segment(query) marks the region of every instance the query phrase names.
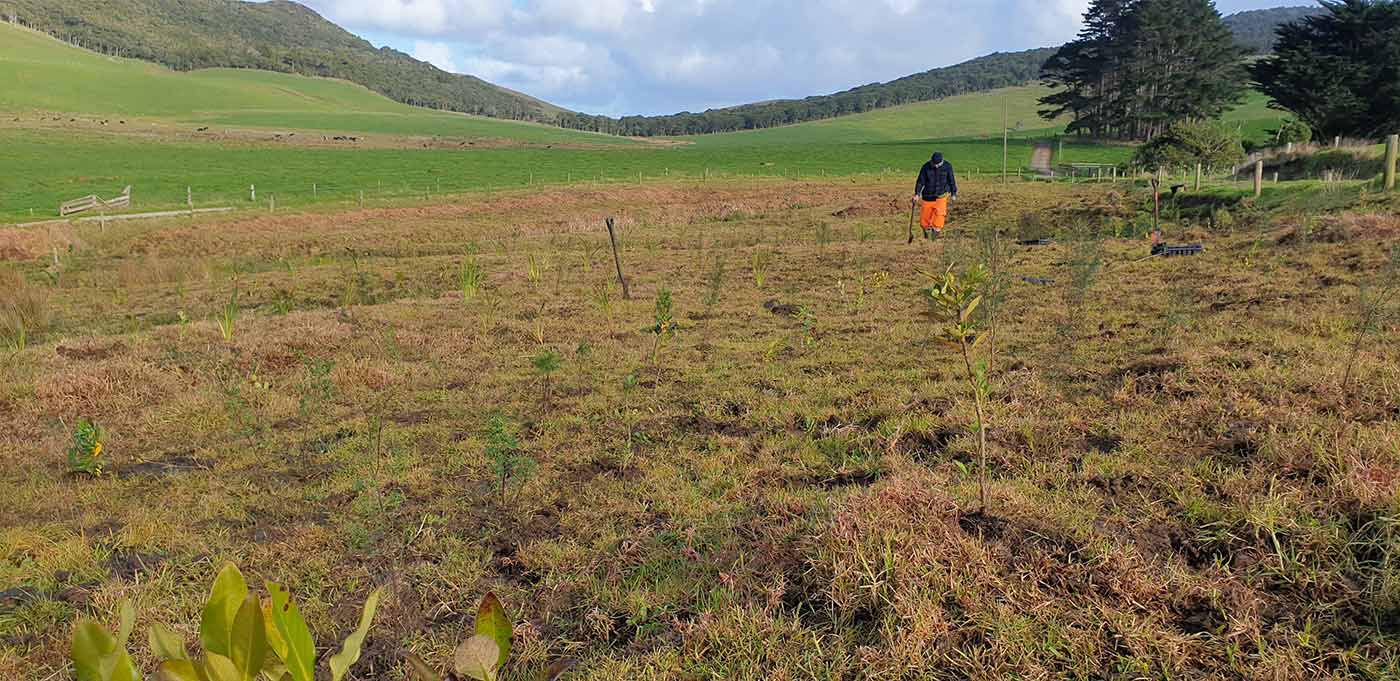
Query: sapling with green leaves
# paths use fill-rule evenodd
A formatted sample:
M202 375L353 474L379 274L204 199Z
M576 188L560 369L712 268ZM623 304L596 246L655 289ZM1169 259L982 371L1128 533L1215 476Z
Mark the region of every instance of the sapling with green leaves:
M1002 238L998 227L993 224L985 224L976 230L980 260L986 266L987 276L981 287L983 299L978 311L987 331L986 347L988 374L993 373L997 352L997 333L1002 309L1005 303L1010 286L1010 262L1011 254L1009 240Z
M536 462L523 452L514 427L506 418L496 414L489 419L485 429L485 453L491 465L493 475L497 482L502 504L507 503L509 486L512 482L526 480L536 469Z
M1375 283L1369 285L1363 284L1358 293L1355 334L1350 351L1342 384L1343 389L1350 388L1354 376L1356 363L1367 340L1381 329L1396 313L1394 302L1400 290L1400 247L1396 247L1390 252L1386 263L1379 272Z
M106 433L101 426L94 422L84 419L77 424L73 436L73 443L66 452L68 469L71 474L79 474L97 477L103 473L105 459L102 458L105 449Z
M662 287L658 293L655 304L654 313L654 323L651 329L654 339L652 355L652 367L658 366L659 351L663 340L674 335L675 329L675 324L673 312L672 293L668 288Z
M990 389L986 361L975 361L974 357L988 336L985 320L975 314L983 301L981 289L988 277L987 267L980 265L958 275L951 267L924 292L931 302L931 313L937 325L935 333L937 339L958 351L961 356L964 376L975 402L976 418L974 429L978 436L979 458L979 500L983 512L987 507L987 417Z

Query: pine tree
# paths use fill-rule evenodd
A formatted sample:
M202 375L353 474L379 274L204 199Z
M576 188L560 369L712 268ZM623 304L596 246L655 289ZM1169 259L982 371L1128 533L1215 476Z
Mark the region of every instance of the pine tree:
M1211 0L1094 0L1085 16L1085 28L1077 40L1064 47L1044 66L1042 79L1061 90L1041 100L1048 108L1041 112L1048 120L1069 113L1075 117L1068 130L1103 136L1148 139L1164 131L1173 121L1213 119L1241 100L1245 73L1240 63L1243 53Z
M1284 25L1279 30L1274 55L1253 65L1252 74L1275 108L1291 111L1327 139L1336 135L1375 137L1400 131L1400 0L1344 0L1340 2L1323 2L1326 13Z

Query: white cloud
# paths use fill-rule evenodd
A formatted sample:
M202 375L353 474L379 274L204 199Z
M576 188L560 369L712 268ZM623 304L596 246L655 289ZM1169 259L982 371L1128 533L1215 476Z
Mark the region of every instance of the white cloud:
M1075 36L1087 0L555 0L303 0L352 31L368 31L397 46L411 45L414 55L443 67L466 72L571 108L600 113L664 113L831 92L961 62L994 51L1012 51L1056 45ZM1262 0L1221 0L1223 12L1259 4Z
M428 62L445 71L456 73L460 73L453 55L453 49L450 44L442 42L435 42L418 40L414 42L411 54L415 59Z

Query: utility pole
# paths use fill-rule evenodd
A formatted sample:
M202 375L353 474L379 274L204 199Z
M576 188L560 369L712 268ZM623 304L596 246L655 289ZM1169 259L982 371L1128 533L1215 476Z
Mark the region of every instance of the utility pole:
M1008 180L1009 138L1009 117L1006 99L1003 99L1003 158L1002 179L1005 184Z

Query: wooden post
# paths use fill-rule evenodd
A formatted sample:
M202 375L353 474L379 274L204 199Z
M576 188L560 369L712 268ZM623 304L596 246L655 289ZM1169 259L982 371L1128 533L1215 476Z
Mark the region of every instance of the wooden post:
M615 221L613 217L608 217L605 221L609 235L612 249L614 256L615 264L624 299L630 300L630 289L621 269L620 257L617 246L614 229Z
M1257 198L1262 197L1264 172L1264 161L1260 160L1256 162L1254 180L1254 196Z
M269 195L270 201L270 212L275 212L275 195Z
M1279 171L1275 171L1273 175L1273 183L1276 184L1279 182L1280 175Z
M1391 191L1395 190L1397 181L1397 156L1400 156L1400 135L1393 134L1388 137L1385 159L1384 182L1384 187L1386 191Z
M1003 101L1003 158L1002 175L1003 183L1008 182L1009 140L1009 115L1005 98Z
M1154 201L1153 220L1153 229L1152 242L1154 246L1161 242L1161 228L1160 224L1161 204L1161 199L1160 192L1161 182L1160 177L1154 176L1151 180L1151 185L1153 192Z
M1203 164L1199 162L1196 164L1194 190L1198 192L1202 189L1202 184Z
M313 197L317 197L318 195L318 190L317 183L313 183Z
M256 202L256 192L255 185L250 185L250 202Z

